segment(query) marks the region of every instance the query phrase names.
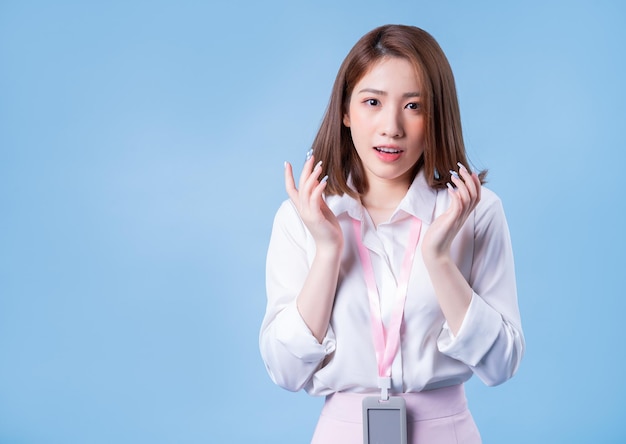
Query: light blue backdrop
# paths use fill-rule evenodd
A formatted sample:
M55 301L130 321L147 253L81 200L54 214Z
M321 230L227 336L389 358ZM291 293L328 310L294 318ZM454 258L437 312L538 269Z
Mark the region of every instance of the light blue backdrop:
M501 387L486 388L476 379L467 384L470 403L486 443L619 443L626 442L623 321L626 308L624 285L624 165L626 160L625 7L621 1L457 1L232 1L216 6L201 1L0 1L0 444L43 444L308 442L322 401L273 386L259 357L257 336L264 309L264 260L273 214L284 197L282 161L301 162L317 130L338 65L356 40L373 27L387 23L417 24L432 33L446 51L456 75L468 148L475 166L490 169L489 186L503 198L515 247L520 301L528 349L518 376Z

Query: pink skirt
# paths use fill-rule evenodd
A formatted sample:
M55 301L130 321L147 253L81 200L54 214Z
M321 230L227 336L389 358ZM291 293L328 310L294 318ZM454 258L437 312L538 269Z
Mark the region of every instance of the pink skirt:
M408 444L478 444L482 442L479 432L468 408L463 384L444 388L416 393L405 393L400 395L406 400ZM327 397L311 442L313 444L363 444L362 401L364 397L376 396L372 394L336 393Z

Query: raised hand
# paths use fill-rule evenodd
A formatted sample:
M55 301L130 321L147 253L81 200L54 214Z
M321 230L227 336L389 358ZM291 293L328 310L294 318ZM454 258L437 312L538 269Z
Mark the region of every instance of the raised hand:
M452 242L465 222L480 200L481 194L481 186L480 181L476 173L470 174L466 168L459 163L459 173L450 171L455 188L448 184L451 201L449 208L436 218L426 233L422 245L422 250L425 260L439 259L448 256Z
M343 235L337 219L327 205L323 198L323 193L326 186L327 176L319 180L322 170L321 161L314 165L315 159L309 153L300 176L298 188L296 188L291 164L285 162L285 187L290 199L295 206L301 218L315 240L317 248L341 249L343 245Z

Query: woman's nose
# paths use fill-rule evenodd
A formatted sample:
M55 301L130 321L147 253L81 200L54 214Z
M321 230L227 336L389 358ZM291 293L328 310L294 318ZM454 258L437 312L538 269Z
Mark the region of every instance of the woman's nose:
M403 128L400 113L394 110L386 110L381 113L380 131L381 135L392 138L397 138L403 136Z

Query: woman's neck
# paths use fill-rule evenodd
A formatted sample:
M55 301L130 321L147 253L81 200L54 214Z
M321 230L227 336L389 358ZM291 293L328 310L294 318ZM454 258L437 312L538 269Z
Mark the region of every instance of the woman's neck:
M381 223L388 221L393 213L407 193L410 184L403 181L401 182L378 181L369 181L369 187L367 192L361 196L361 200L362 204L367 210L375 224L377 226Z

